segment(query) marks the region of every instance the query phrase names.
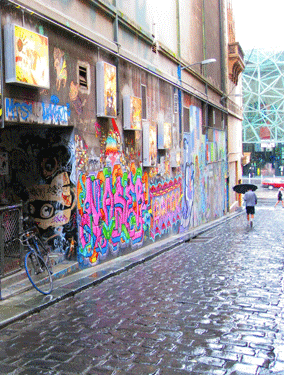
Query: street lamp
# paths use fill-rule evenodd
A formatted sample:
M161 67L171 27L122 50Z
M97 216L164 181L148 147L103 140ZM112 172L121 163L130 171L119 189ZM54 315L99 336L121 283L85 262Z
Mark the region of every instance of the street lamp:
M181 71L184 69L191 67L195 65L199 65L201 66L216 62L216 59L214 58L209 58L211 59L202 60L202 61L191 64L190 64L186 66L181 67L181 65L178 65L177 70L178 78L181 83Z
M241 94L227 94L229 95L225 95L220 98L220 103L224 106L226 104L226 100L230 97L238 97L242 98L244 96Z
M198 64L202 66L205 65L216 62L216 59L214 58L209 58L211 59L207 59L200 62L197 62L192 64L186 65L188 66L181 67L181 71L182 70L195 65L199 65Z

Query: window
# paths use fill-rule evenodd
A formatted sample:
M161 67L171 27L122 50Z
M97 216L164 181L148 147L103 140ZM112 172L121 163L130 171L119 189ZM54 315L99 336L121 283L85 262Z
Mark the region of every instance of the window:
M88 94L90 93L90 69L89 64L81 61L80 60L77 64L77 81L79 85L79 88L80 92Z
M79 66L79 83L80 87L86 88L86 89L88 88L87 75L87 68L85 67Z
M146 120L147 118L147 102L146 87L145 85L141 85L141 90L142 106L142 120Z
M183 118L184 132L185 132L189 133L190 131L190 121L189 108L183 107Z

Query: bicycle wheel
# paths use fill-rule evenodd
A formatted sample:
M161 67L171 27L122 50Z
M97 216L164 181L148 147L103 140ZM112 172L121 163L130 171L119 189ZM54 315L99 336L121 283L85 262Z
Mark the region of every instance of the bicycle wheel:
M25 259L25 267L27 275L29 279L32 284L37 290L43 294L47 295L47 294L51 293L53 286L51 273L45 262L42 257L36 254L35 251L31 251L26 254Z

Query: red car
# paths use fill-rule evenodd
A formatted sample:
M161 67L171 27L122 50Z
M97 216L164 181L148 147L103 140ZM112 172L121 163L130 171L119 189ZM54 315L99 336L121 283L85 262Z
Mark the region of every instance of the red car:
M263 187L267 187L271 189L273 188L277 188L284 187L284 179L280 178L267 178L262 181L262 185Z

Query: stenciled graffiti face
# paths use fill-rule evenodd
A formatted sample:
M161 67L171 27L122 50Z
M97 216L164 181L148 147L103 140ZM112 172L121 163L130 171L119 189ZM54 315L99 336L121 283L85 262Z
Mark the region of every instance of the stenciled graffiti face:
M41 218L42 220L46 220L54 217L59 211L62 212L67 209L69 209L69 207L67 207L58 202L54 201L52 201L44 203L41 201L34 201L29 203L29 212L33 217L37 218Z
M41 164L42 173L45 178L49 178L49 177L54 175L54 174L58 168L58 162L56 157L51 157L47 158L44 158Z
M29 189L29 213L34 219L39 228L46 229L49 227L56 227L64 225L70 221L71 213L75 203L74 199L74 195L71 190L69 177L66 171L54 177L50 185L42 185L34 186Z

